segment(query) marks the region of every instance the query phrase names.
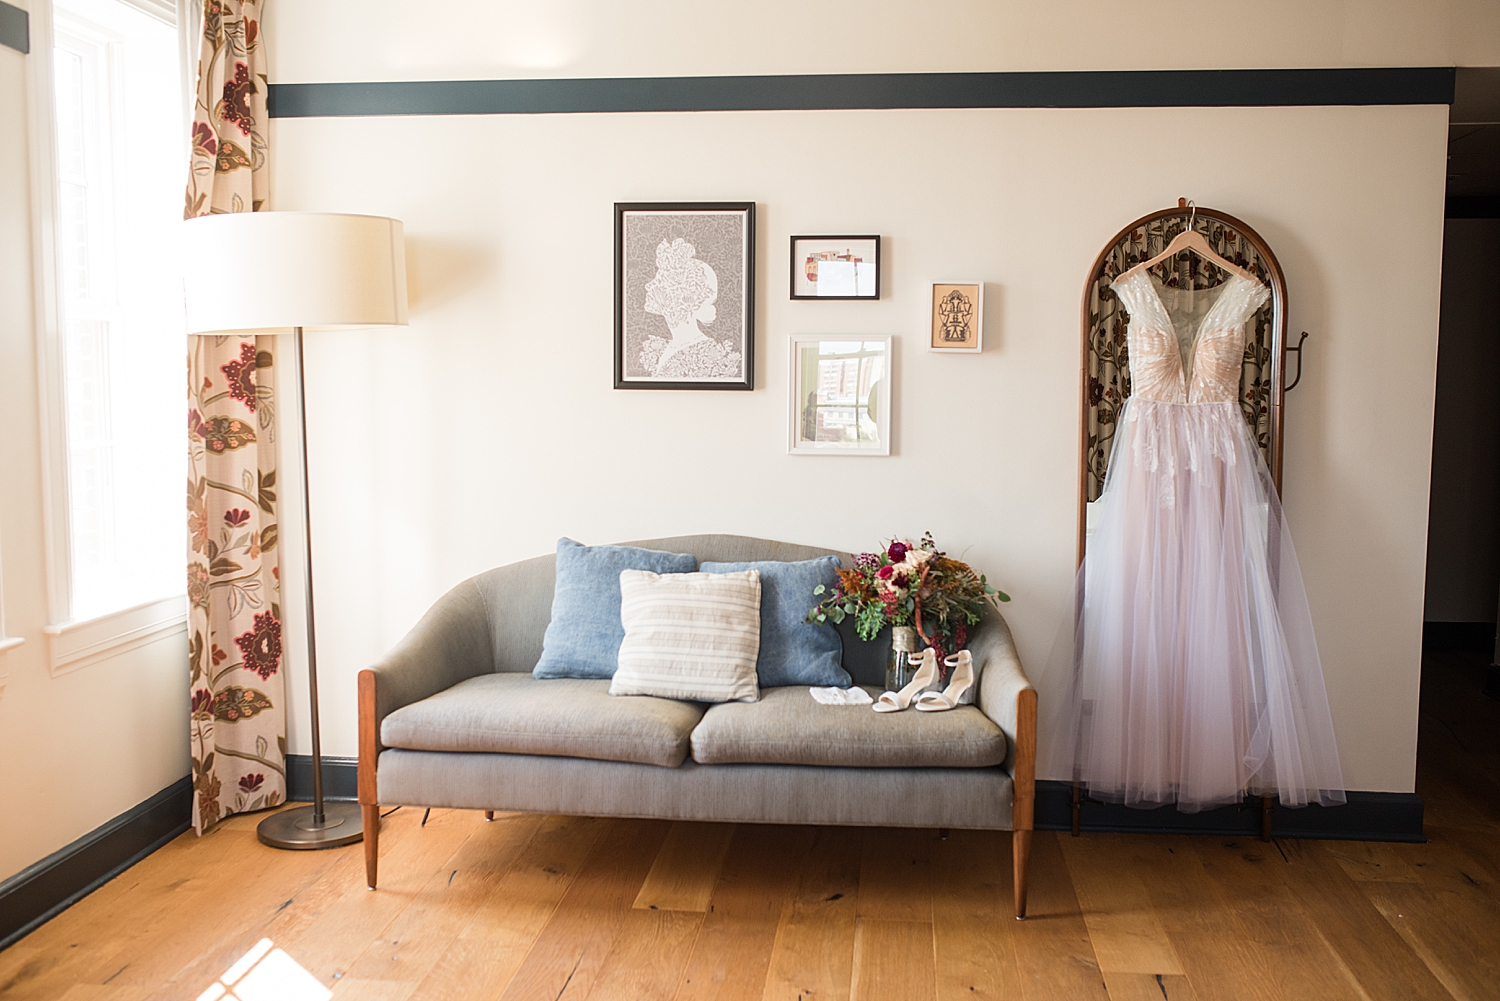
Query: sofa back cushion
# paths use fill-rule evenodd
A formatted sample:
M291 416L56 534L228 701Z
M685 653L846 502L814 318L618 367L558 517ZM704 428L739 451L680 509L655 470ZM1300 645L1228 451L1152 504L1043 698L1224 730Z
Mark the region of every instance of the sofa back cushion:
M760 647L756 667L760 688L797 685L849 687L852 679L841 665L843 643L833 625L805 622L806 614L818 599L812 592L820 584L831 589L837 582L838 556L825 556L810 560L794 561L701 562L700 572L719 574L756 570L761 583L760 622Z
M549 554L488 570L472 578L488 610L494 669L498 672L533 672L543 653L543 642L551 616L555 586L556 556ZM699 562L801 561L837 554L847 567L852 557L840 551L749 537L722 534L685 536L636 541L622 545L693 555ZM852 617L837 627L843 641L843 666L857 684L883 685L888 638L882 637L871 643L860 642L854 634Z
M620 616L621 595L620 575L623 570L640 570L663 574L696 572L698 560L693 554L675 553L628 546L585 546L566 538L558 541L555 585L550 622L546 628L541 656L533 670L536 678L611 678L615 673L620 645L625 635Z

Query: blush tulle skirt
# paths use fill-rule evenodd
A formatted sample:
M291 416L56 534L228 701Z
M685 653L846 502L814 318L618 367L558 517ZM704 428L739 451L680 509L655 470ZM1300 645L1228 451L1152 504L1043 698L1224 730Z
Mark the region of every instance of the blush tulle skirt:
M1085 561L1078 574L1073 634L1057 667L1064 681L1050 683L1052 711L1044 710L1043 751L1053 774L1069 772L1097 799L1146 808L1174 802L1185 813L1237 802L1246 794L1276 794L1285 806L1344 803L1343 780L1307 599L1291 539L1268 469L1236 402L1183 405L1131 398L1119 417L1105 489L1093 508Z

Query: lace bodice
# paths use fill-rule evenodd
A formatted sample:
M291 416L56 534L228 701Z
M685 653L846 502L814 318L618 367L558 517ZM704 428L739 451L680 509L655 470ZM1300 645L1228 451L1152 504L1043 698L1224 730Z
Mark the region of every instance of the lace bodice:
M1236 274L1215 288L1197 290L1165 288L1148 272L1138 272L1110 286L1129 312L1128 338L1132 397L1171 403L1217 403L1238 400L1244 351L1246 321L1264 304L1271 290L1259 282Z

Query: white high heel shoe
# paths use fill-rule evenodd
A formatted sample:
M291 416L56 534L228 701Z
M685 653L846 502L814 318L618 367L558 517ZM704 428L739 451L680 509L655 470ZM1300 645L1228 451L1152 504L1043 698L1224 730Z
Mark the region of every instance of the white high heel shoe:
M974 702L977 685L977 676L970 651L963 650L944 660L944 665L952 669L948 686L941 692L932 691L922 694L918 699L915 708L920 711L928 712L947 711L962 705L968 705Z
M908 653L910 665L920 665L912 681L898 691L888 691L881 694L872 707L876 713L885 713L901 711L909 707L913 698L926 692L938 682L939 678L935 651L929 648L919 653Z

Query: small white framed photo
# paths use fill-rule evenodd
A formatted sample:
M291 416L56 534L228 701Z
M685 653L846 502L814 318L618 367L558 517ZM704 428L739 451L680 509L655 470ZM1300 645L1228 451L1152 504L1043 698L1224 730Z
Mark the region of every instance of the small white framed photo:
M983 282L943 282L932 284L930 343L929 350L936 352L947 352L976 354L982 352Z
M893 339L890 335L794 335L790 340L789 407L788 450L790 454L888 456L890 452L892 351Z

